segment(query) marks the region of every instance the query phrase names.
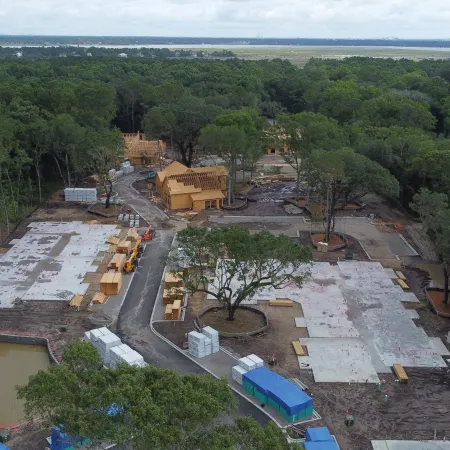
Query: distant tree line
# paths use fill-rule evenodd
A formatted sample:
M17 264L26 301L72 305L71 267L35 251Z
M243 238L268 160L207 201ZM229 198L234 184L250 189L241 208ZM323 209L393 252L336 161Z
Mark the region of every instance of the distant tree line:
M285 136L289 141L276 144L288 146L299 162L311 154L308 164L317 163L307 171L315 180L308 180L320 192L331 188L331 179L339 188L330 193L334 196L356 196L387 181L386 194L399 196L404 205L408 205L416 193L422 188L447 195L450 191L450 62L430 60L414 61L355 57L342 60L312 59L302 70L283 60L261 61L161 58L138 58L98 57L93 51L105 52L107 49L86 49L93 57L52 58L30 61L19 59L3 59L0 63L0 219L4 227L18 219L57 185L74 186L93 166L87 163L94 153L93 148L120 150L120 133L144 130L148 137L164 139L178 151L180 160L187 164L194 163L198 149L224 157L230 166L232 175L241 169L253 170L257 160L269 145L270 129L266 118L275 119L288 131ZM318 164L322 151L339 151L345 164L331 169ZM360 172L371 171L374 183L370 186L357 176ZM301 163L298 174L305 177ZM330 153L328 159L338 158Z

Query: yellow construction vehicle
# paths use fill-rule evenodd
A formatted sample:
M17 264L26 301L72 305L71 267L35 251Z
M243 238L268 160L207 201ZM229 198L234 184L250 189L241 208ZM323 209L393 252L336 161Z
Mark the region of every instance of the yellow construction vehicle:
M141 240L138 240L129 258L126 262L123 268L124 273L130 273L134 271L137 267L139 263L139 258L141 257L142 253L142 245Z

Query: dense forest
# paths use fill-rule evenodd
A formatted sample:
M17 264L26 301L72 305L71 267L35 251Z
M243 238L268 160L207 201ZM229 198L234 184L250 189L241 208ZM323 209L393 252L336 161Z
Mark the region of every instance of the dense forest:
M278 118L288 125L289 117L301 124L302 143L320 151L344 150L343 158L365 171L382 167L398 180L400 201L407 205L422 186L447 195L450 185L450 89L450 62L352 58L340 61L313 59L301 70L286 61L194 60L152 58L124 59L103 57L69 58L42 59L34 61L4 59L0 63L0 216L3 226L14 222L56 186L72 186L93 168L88 161L96 148L120 148L120 133L144 130L148 136L162 138L179 150L181 160L188 164L193 162L199 145L214 154L239 148L240 163L253 163L265 148L268 122L265 118Z

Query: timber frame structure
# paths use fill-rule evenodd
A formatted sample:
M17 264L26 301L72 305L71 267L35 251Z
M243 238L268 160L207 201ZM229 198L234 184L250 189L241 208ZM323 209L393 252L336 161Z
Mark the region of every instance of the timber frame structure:
M133 166L138 165L143 165L143 166L159 164L162 154L165 149L165 145L163 141L157 140L147 140L144 133L138 132L139 133L123 134L126 146L126 151L125 156Z

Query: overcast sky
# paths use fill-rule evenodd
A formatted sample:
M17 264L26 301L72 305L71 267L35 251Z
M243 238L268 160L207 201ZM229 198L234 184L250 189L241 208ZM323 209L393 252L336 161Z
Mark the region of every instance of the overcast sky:
M301 37L358 38L389 37L412 38L450 38L450 0L210 0L0 0L0 34L102 35L161 36L262 37Z

